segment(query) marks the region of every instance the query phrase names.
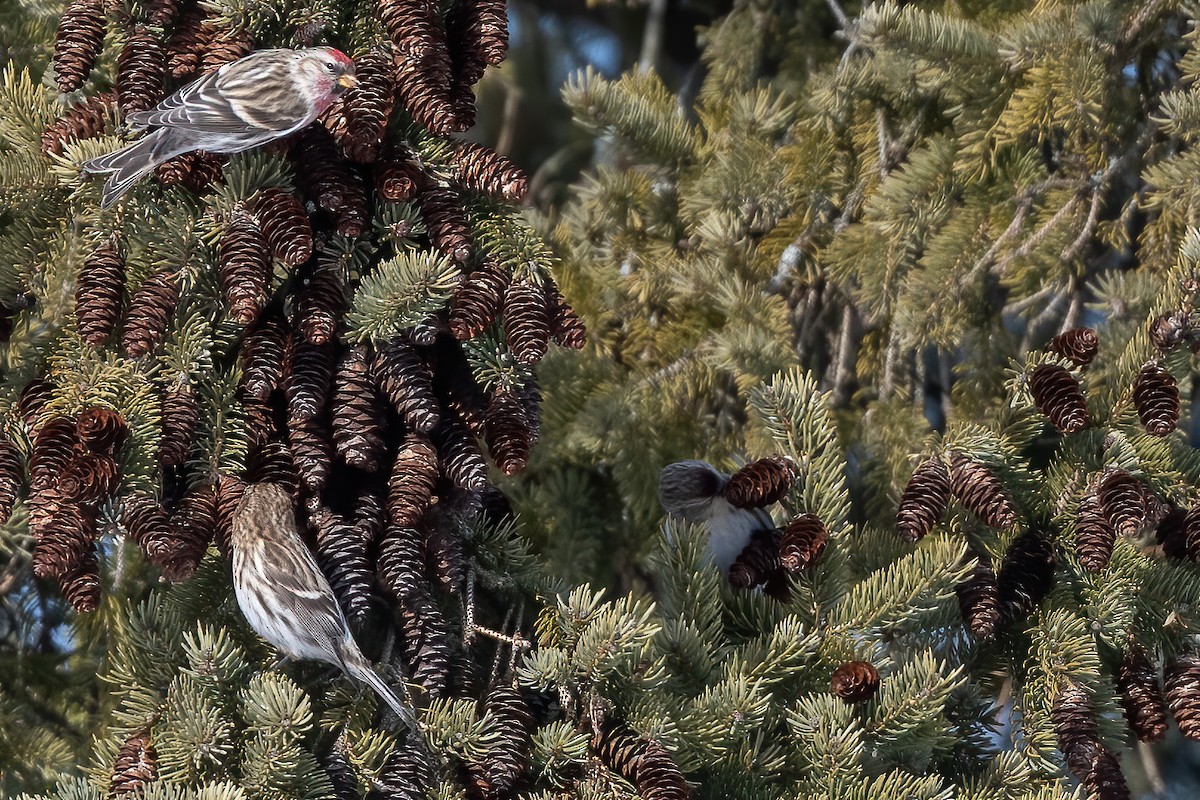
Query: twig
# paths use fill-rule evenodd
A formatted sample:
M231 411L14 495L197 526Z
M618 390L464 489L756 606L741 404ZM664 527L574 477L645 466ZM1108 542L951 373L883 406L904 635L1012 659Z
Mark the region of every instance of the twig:
M522 92L513 82L509 82L506 87L506 94L504 106L502 112L502 121L495 147L496 151L503 154L510 153L515 135Z
M641 74L655 69L661 52L667 5L667 0L651 0L648 4L647 18L643 34L637 70Z
M839 403L844 401L844 394L853 359L851 355L852 347L852 334L855 311L853 304L847 301L843 311L836 354L833 365L833 374L832 383L835 401Z
M1154 794L1161 794L1165 792L1166 788L1154 751L1147 743L1139 741L1137 749L1147 780Z
M1065 263L1073 261L1079 254L1087 242L1092 236L1096 228L1103 200L1103 193L1099 187L1093 191L1088 215L1080 232L1074 241L1060 253L1060 260Z

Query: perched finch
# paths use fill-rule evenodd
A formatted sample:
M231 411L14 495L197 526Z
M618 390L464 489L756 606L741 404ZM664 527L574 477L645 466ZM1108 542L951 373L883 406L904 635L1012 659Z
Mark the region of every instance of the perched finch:
M340 667L346 674L369 685L413 731L418 730L412 708L398 697L369 664L354 640L331 587L299 533L291 497L282 485L271 483L249 484L234 516L231 540L235 594L250 627L287 656L330 663Z
M337 49L327 47L297 50L281 49L262 50L230 63L180 89L151 110L130 115L128 121L135 130L154 129L149 134L122 149L83 163L86 172L109 174L102 196L102 207L108 208L148 171L178 155L198 150L225 154L241 152L291 134L312 123L338 96L357 84L354 63Z

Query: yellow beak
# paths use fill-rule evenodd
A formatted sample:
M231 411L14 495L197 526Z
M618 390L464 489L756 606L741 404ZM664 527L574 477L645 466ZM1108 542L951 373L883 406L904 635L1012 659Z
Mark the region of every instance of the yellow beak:
M358 85L358 78L353 74L347 73L339 76L336 80L337 85L345 89L349 89Z

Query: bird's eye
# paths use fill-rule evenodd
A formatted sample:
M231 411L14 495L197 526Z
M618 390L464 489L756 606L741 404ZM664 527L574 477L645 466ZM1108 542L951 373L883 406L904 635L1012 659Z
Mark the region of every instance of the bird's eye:
M335 63L331 61L325 63L325 65L330 71L334 71L336 67Z

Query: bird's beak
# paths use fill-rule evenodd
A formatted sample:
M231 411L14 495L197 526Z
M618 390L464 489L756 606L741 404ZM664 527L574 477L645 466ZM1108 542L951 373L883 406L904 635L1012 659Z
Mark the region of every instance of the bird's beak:
M336 80L336 84L344 89L349 89L358 85L358 78L353 74L347 73L339 76Z

